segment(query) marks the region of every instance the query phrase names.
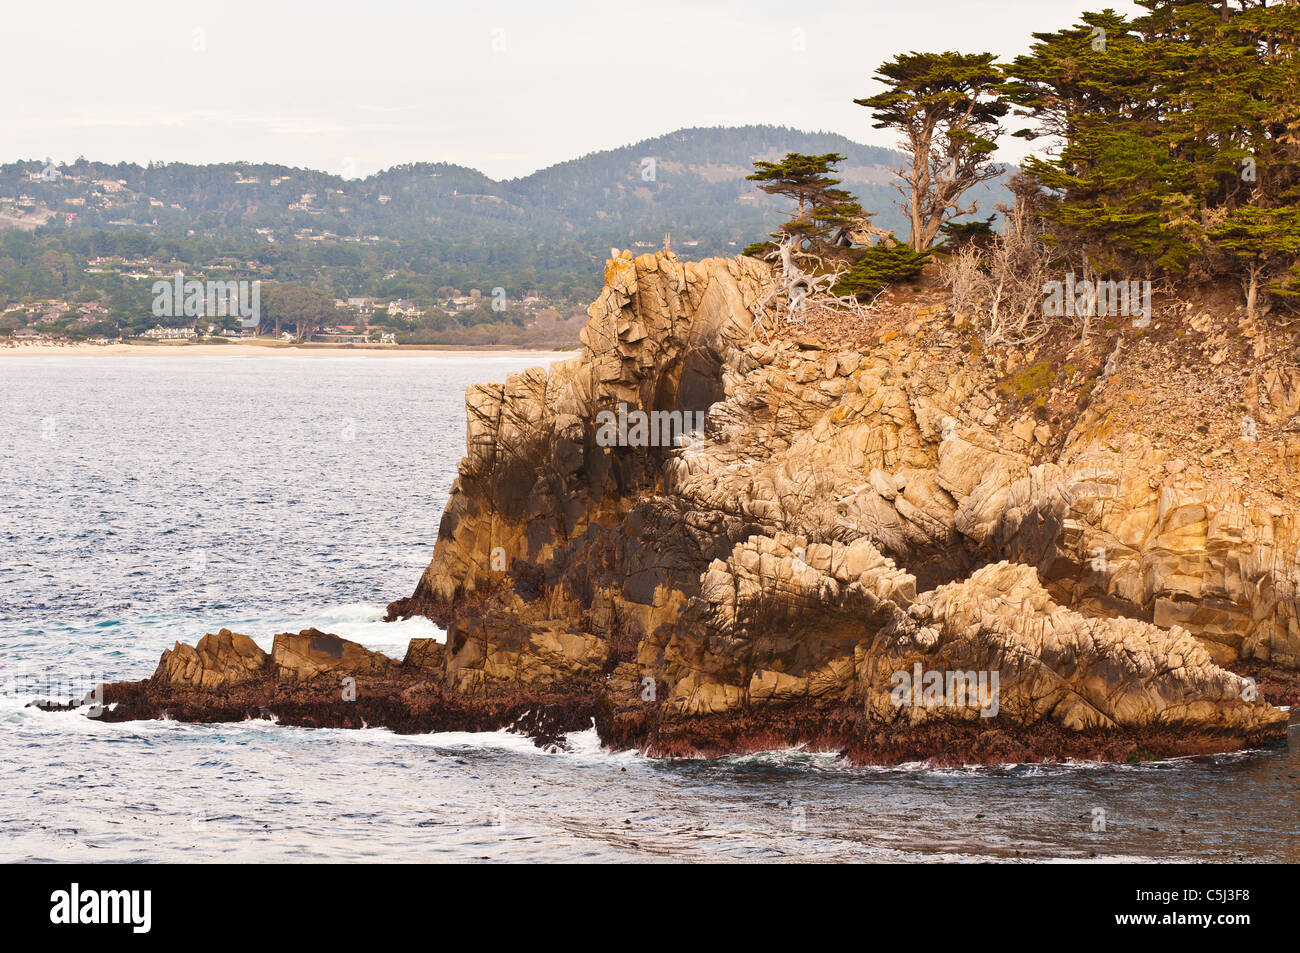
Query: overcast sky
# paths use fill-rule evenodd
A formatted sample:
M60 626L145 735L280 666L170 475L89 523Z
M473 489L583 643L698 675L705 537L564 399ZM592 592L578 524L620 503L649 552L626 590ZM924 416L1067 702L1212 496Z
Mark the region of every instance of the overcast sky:
M878 89L869 79L879 62L906 50L990 50L1006 57L1027 48L1033 33L1072 25L1084 9L1137 10L1125 0L1091 3L1074 0L792 0L657 2L494 0L364 0L189 2L185 0L62 0L58 3L7 2L3 15L6 39L0 59L0 160L86 157L106 161L269 161L358 176L410 161L448 161L476 167L497 178L522 175L558 161L690 126L770 123L837 132L863 142L894 146L893 136L870 128L869 112L851 102ZM999 154L1005 160L1019 159L1024 147Z

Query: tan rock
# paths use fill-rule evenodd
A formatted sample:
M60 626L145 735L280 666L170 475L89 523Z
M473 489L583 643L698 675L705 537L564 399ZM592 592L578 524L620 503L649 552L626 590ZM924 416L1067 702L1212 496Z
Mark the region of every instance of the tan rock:
M402 668L405 673L416 673L441 680L445 671L445 646L437 640L430 638L414 638L409 641L407 652L402 662Z
M398 663L380 653L369 650L355 642L314 629L308 629L298 633L281 633L274 637L271 658L272 665L278 678L289 681L309 681L325 677L359 677L384 678L393 676Z
M217 634L205 634L194 647L177 641L172 649L164 651L153 679L175 688L214 691L228 689L264 676L268 654L260 649L248 636L222 629Z
M1272 710L1235 699L1236 679L1215 664L1245 657L1300 666L1300 620L1296 620L1300 537L1291 510L1249 507L1239 488L1183 466L1113 419L1145 397L1132 381L1098 386L1076 420L1058 412L1086 371L1045 391L1053 425L1042 423L998 384L997 374L1041 360L1036 348L969 361L937 339L951 334L938 308L906 333L852 352L815 334L754 332L754 308L769 289L767 268L750 258L689 263L646 255L611 259L577 358L469 392L469 443L430 565L412 599L454 620L448 651L448 686L460 692L589 681L634 706L639 678L653 677L667 718L766 706L860 704L884 725L932 717L888 708L891 666L981 664L999 671L1008 719L1069 727L1185 725L1249 731L1277 720ZM594 445L595 416L620 404L632 409L709 408L705 433L684 449ZM1300 408L1300 377L1260 373L1255 386L1270 406ZM504 553L509 571L491 572L492 552ZM982 717L968 710L937 715L962 720Z

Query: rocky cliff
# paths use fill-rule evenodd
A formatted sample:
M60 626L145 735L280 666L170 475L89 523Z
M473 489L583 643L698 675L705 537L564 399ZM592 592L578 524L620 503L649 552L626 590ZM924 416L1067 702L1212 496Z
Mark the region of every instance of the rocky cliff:
M426 614L448 629L447 646L413 646L403 664L325 642L323 633L278 637L271 656L229 632L169 652L151 682L109 687L114 717L208 717L218 708L353 724L356 711L404 730L514 724L548 739L594 720L605 742L661 754L705 754L803 743L834 748L866 762L1115 758L1229 749L1284 738L1287 714L1269 703L1292 700L1300 651L1295 582L1300 577L1288 441L1250 440L1234 470L1232 425L1189 404L1197 388L1173 386L1158 400L1146 365L1157 339L1048 340L1034 350L987 352L939 292L897 294L869 325L842 313L821 313L770 337L753 320L772 280L766 266L749 257L682 263L669 253L611 258L577 358L469 389L467 447L429 566L411 596L390 606L390 617ZM1283 366L1250 371L1252 425L1279 428L1300 405L1297 376ZM1176 340L1211 361L1221 348L1257 346L1209 320L1199 339ZM360 685L351 710L336 697L341 676Z

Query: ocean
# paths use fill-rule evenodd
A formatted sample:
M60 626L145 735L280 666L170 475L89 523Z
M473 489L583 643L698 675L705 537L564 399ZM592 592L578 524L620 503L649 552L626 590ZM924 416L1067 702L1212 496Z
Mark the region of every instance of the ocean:
M464 442L464 391L539 360L458 352L380 360L361 357L2 357L0 371L0 861L817 861L1080 861L1103 860L1300 861L1300 738L1293 720L1289 747L1130 765L1009 765L955 770L852 768L831 753L790 750L710 760L666 761L602 749L593 730L570 736L568 750L545 750L509 733L398 736L386 730L312 730L259 721L211 726L165 722L103 724L76 712L45 713L25 705L36 697L79 695L99 680L135 680L151 674L163 649L227 626L269 647L273 633L315 626L400 658L410 637L444 635L429 621L379 622L387 601L409 594L429 559Z

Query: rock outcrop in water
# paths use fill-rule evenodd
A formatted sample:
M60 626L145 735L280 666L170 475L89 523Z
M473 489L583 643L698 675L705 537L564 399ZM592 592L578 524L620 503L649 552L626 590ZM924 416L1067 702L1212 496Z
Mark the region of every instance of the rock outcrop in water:
M1126 422L1132 407L1115 375L1077 370L1086 387L1044 385L1031 354L1015 372L1006 355L984 355L939 301L865 329L833 314L767 341L753 329L753 309L767 292L768 267L748 257L684 263L669 254L624 256L611 259L577 358L469 389L467 447L430 562L412 595L390 606L390 618L423 613L448 628L447 647L413 644L403 664L317 632L277 637L271 655L228 631L166 653L152 681L109 688L114 717L197 717L256 711L303 723L387 724L399 730L514 726L548 739L594 721L605 742L665 754L707 754L805 743L842 750L861 761L989 761L1221 751L1284 737L1287 717L1230 667L1268 673L1267 692L1286 689L1299 662L1297 527L1290 507L1261 503L1206 464L1190 463ZM344 676L360 685L356 702L336 699ZM1043 398L1028 409L1025 392L1043 383ZM1274 380L1272 408L1289 399ZM704 433L685 431L702 414Z

